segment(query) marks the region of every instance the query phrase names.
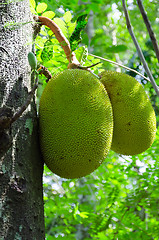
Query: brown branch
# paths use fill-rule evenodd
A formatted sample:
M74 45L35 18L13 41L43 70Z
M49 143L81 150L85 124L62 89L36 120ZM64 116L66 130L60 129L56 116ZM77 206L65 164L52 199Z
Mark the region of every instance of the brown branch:
M37 17L38 17L38 19L41 23L41 24L46 26L50 28L55 35L56 38L59 42L64 51L67 58L70 64L71 63L78 65L76 66L80 65L79 61L76 58L75 53L71 51L70 44L66 37L64 35L61 30L55 22L54 22L50 19L46 17L41 16L35 16L34 18L36 21Z
M52 75L46 67L42 65L39 66L41 67L36 71L40 72L38 73L42 75L42 74L47 78L46 81L47 83L52 77Z
M46 17L40 16L36 16L35 14L34 19L36 21L40 21L41 24L46 26L50 28L55 35L56 38L59 42L64 51L67 58L69 62L68 66L66 67L69 69L75 69L77 68L89 71L92 73L92 71L88 68L90 67L84 67L80 65L79 61L78 61L74 52L72 52L69 41L67 39L64 35L61 30L56 23L52 20ZM91 67L96 65L97 64L90 66ZM93 74L95 75L94 72Z
M127 27L131 37L133 41L137 51L139 57L148 76L155 91L158 96L159 96L159 89L153 77L151 72L145 59L141 49L137 40L134 34L131 24L129 16L126 5L125 0L122 0L123 7L126 20Z
M143 5L141 0L137 0L138 6L142 15L144 21L148 31L150 37L153 45L154 51L155 49L156 56L159 62L159 47L157 41L157 40L154 33L149 20L146 13Z

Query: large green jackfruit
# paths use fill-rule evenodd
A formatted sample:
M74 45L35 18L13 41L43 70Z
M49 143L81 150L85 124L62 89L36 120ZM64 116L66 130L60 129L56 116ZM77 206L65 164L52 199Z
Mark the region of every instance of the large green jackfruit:
M155 138L156 130L156 120L155 113L148 97L141 84L134 78L126 74L110 71L104 71L101 75L101 81L104 85L109 95L113 110L114 127L112 145L111 149L118 153L125 155L135 155L143 152L149 148L152 144Z
M40 136L41 148L45 163L52 172L64 178L78 178L89 174L99 167L106 157L111 146L113 127L113 117L111 104L107 93L102 83L94 75L87 71L76 69L70 69L62 72L51 79L48 83L44 91L40 100L39 114Z

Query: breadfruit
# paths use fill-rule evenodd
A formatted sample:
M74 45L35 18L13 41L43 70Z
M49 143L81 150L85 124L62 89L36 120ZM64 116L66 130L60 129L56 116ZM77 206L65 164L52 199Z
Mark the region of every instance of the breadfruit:
M113 132L113 136L111 149L120 154L127 155L135 155L143 152L149 148L152 144L155 138L156 130L156 120L155 113L148 97L141 84L134 78L126 74L110 71L105 71L101 73L101 81L104 85L108 93L112 105L113 113L114 127Z
M40 101L39 112L40 138L42 152L45 163L52 172L64 178L77 178L85 176L89 174L99 167L107 155L111 145L113 129L113 119L111 103L103 84L91 73L85 70L73 69L67 69L52 78L48 83L42 94Z

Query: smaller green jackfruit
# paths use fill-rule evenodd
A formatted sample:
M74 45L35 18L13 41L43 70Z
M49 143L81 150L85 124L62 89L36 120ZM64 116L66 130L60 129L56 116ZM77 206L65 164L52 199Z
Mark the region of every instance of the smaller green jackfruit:
M105 159L111 146L113 127L113 117L111 104L107 93L102 83L94 75L87 71L76 69L70 69L62 72L51 79L44 90L44 91L40 100L39 114L40 136L41 148L45 163L52 172L64 178L77 178L85 176L89 174L99 167L100 165Z
M126 74L110 71L105 71L101 73L101 81L104 85L107 91L112 105L113 111L113 116L114 124L112 145L111 149L120 154L127 155L135 155L143 152L147 150L152 144L155 138L156 132L156 120L155 113L149 99L142 86L136 79Z
M28 58L29 64L32 70L35 70L37 67L37 61L36 57L33 52L29 52L28 54Z

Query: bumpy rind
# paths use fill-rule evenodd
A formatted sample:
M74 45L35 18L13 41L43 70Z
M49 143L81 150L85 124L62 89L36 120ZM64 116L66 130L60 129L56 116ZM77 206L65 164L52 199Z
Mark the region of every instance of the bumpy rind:
M54 173L65 178L77 178L85 176L89 174L99 167L106 157L111 146L113 129L113 117L111 104L107 93L102 83L88 71L76 69L69 69L62 72L49 81L42 95L40 102L39 114L41 147L44 160L50 170Z
M156 116L150 101L144 89L140 83L134 78L126 74L110 71L104 71L101 75L101 81L104 85L109 95L113 110L114 127L112 145L111 149L118 153L125 155L134 155L139 154L147 150L152 144L155 138L156 132Z

